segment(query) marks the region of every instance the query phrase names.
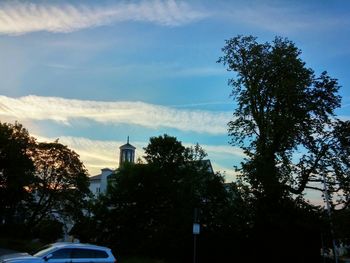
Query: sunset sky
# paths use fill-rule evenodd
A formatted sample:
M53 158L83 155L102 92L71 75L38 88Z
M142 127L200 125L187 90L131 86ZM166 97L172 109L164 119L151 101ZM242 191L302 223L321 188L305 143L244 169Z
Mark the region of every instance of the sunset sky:
M227 84L227 80L235 75L231 72L227 72L224 66L216 63L226 40L239 34L256 36L260 42L271 41L276 36L288 37L303 51L301 57L318 75L326 69L330 76L337 78L341 86L342 106L336 113L343 119L350 119L350 1L189 1L150 1L0 1L0 122L20 121L39 141L51 141L57 139L77 152L91 175L98 174L101 168L117 168L119 148L130 135L130 143L137 147L137 157L143 157L142 148L146 146L150 137L165 134L176 136L186 147L198 143L206 150L215 170L225 172L227 181L234 180L234 165L238 165L244 156L241 150L230 145L226 124L230 119L235 106L230 95L231 88Z

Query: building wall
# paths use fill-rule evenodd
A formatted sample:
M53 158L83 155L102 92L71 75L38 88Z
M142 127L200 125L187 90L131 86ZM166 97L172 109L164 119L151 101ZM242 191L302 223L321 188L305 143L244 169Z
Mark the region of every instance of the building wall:
M113 173L113 170L112 170L108 168L105 168L100 171L102 171L101 178L100 191L103 193L105 193L107 189L107 177Z
M97 176L98 178L91 179L89 188L91 192L95 195L97 195L101 193L105 193L107 189L107 185L108 183L106 178L114 172L114 170L107 168L105 168L101 170L101 174Z
M100 180L90 180L90 184L89 188L91 192L95 195L98 195L100 192Z

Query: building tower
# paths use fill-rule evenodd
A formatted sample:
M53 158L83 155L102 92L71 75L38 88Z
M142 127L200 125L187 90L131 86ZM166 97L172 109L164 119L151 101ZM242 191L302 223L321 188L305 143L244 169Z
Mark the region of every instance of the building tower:
M136 147L135 147L130 144L129 143L129 135L127 138L127 143L119 147L120 149L119 167L123 167L121 166L125 163L134 163L135 155L135 151Z

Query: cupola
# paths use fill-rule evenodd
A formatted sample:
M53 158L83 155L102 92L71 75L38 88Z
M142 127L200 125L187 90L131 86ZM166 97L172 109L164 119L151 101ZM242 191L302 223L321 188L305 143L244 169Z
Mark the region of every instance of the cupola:
M119 147L120 149L119 167L122 167L123 164L128 163L134 163L135 161L135 151L136 147L132 146L129 142L129 135L127 138L127 143Z

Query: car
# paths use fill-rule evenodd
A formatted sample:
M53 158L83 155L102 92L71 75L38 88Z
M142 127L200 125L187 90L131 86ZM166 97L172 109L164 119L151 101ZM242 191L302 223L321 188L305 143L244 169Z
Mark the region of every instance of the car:
M61 242L57 243L50 244L42 248L35 252L30 254L26 253L18 253L5 255L0 258L0 263L116 263L116 259L112 253L111 249L106 247L89 244L64 242Z

